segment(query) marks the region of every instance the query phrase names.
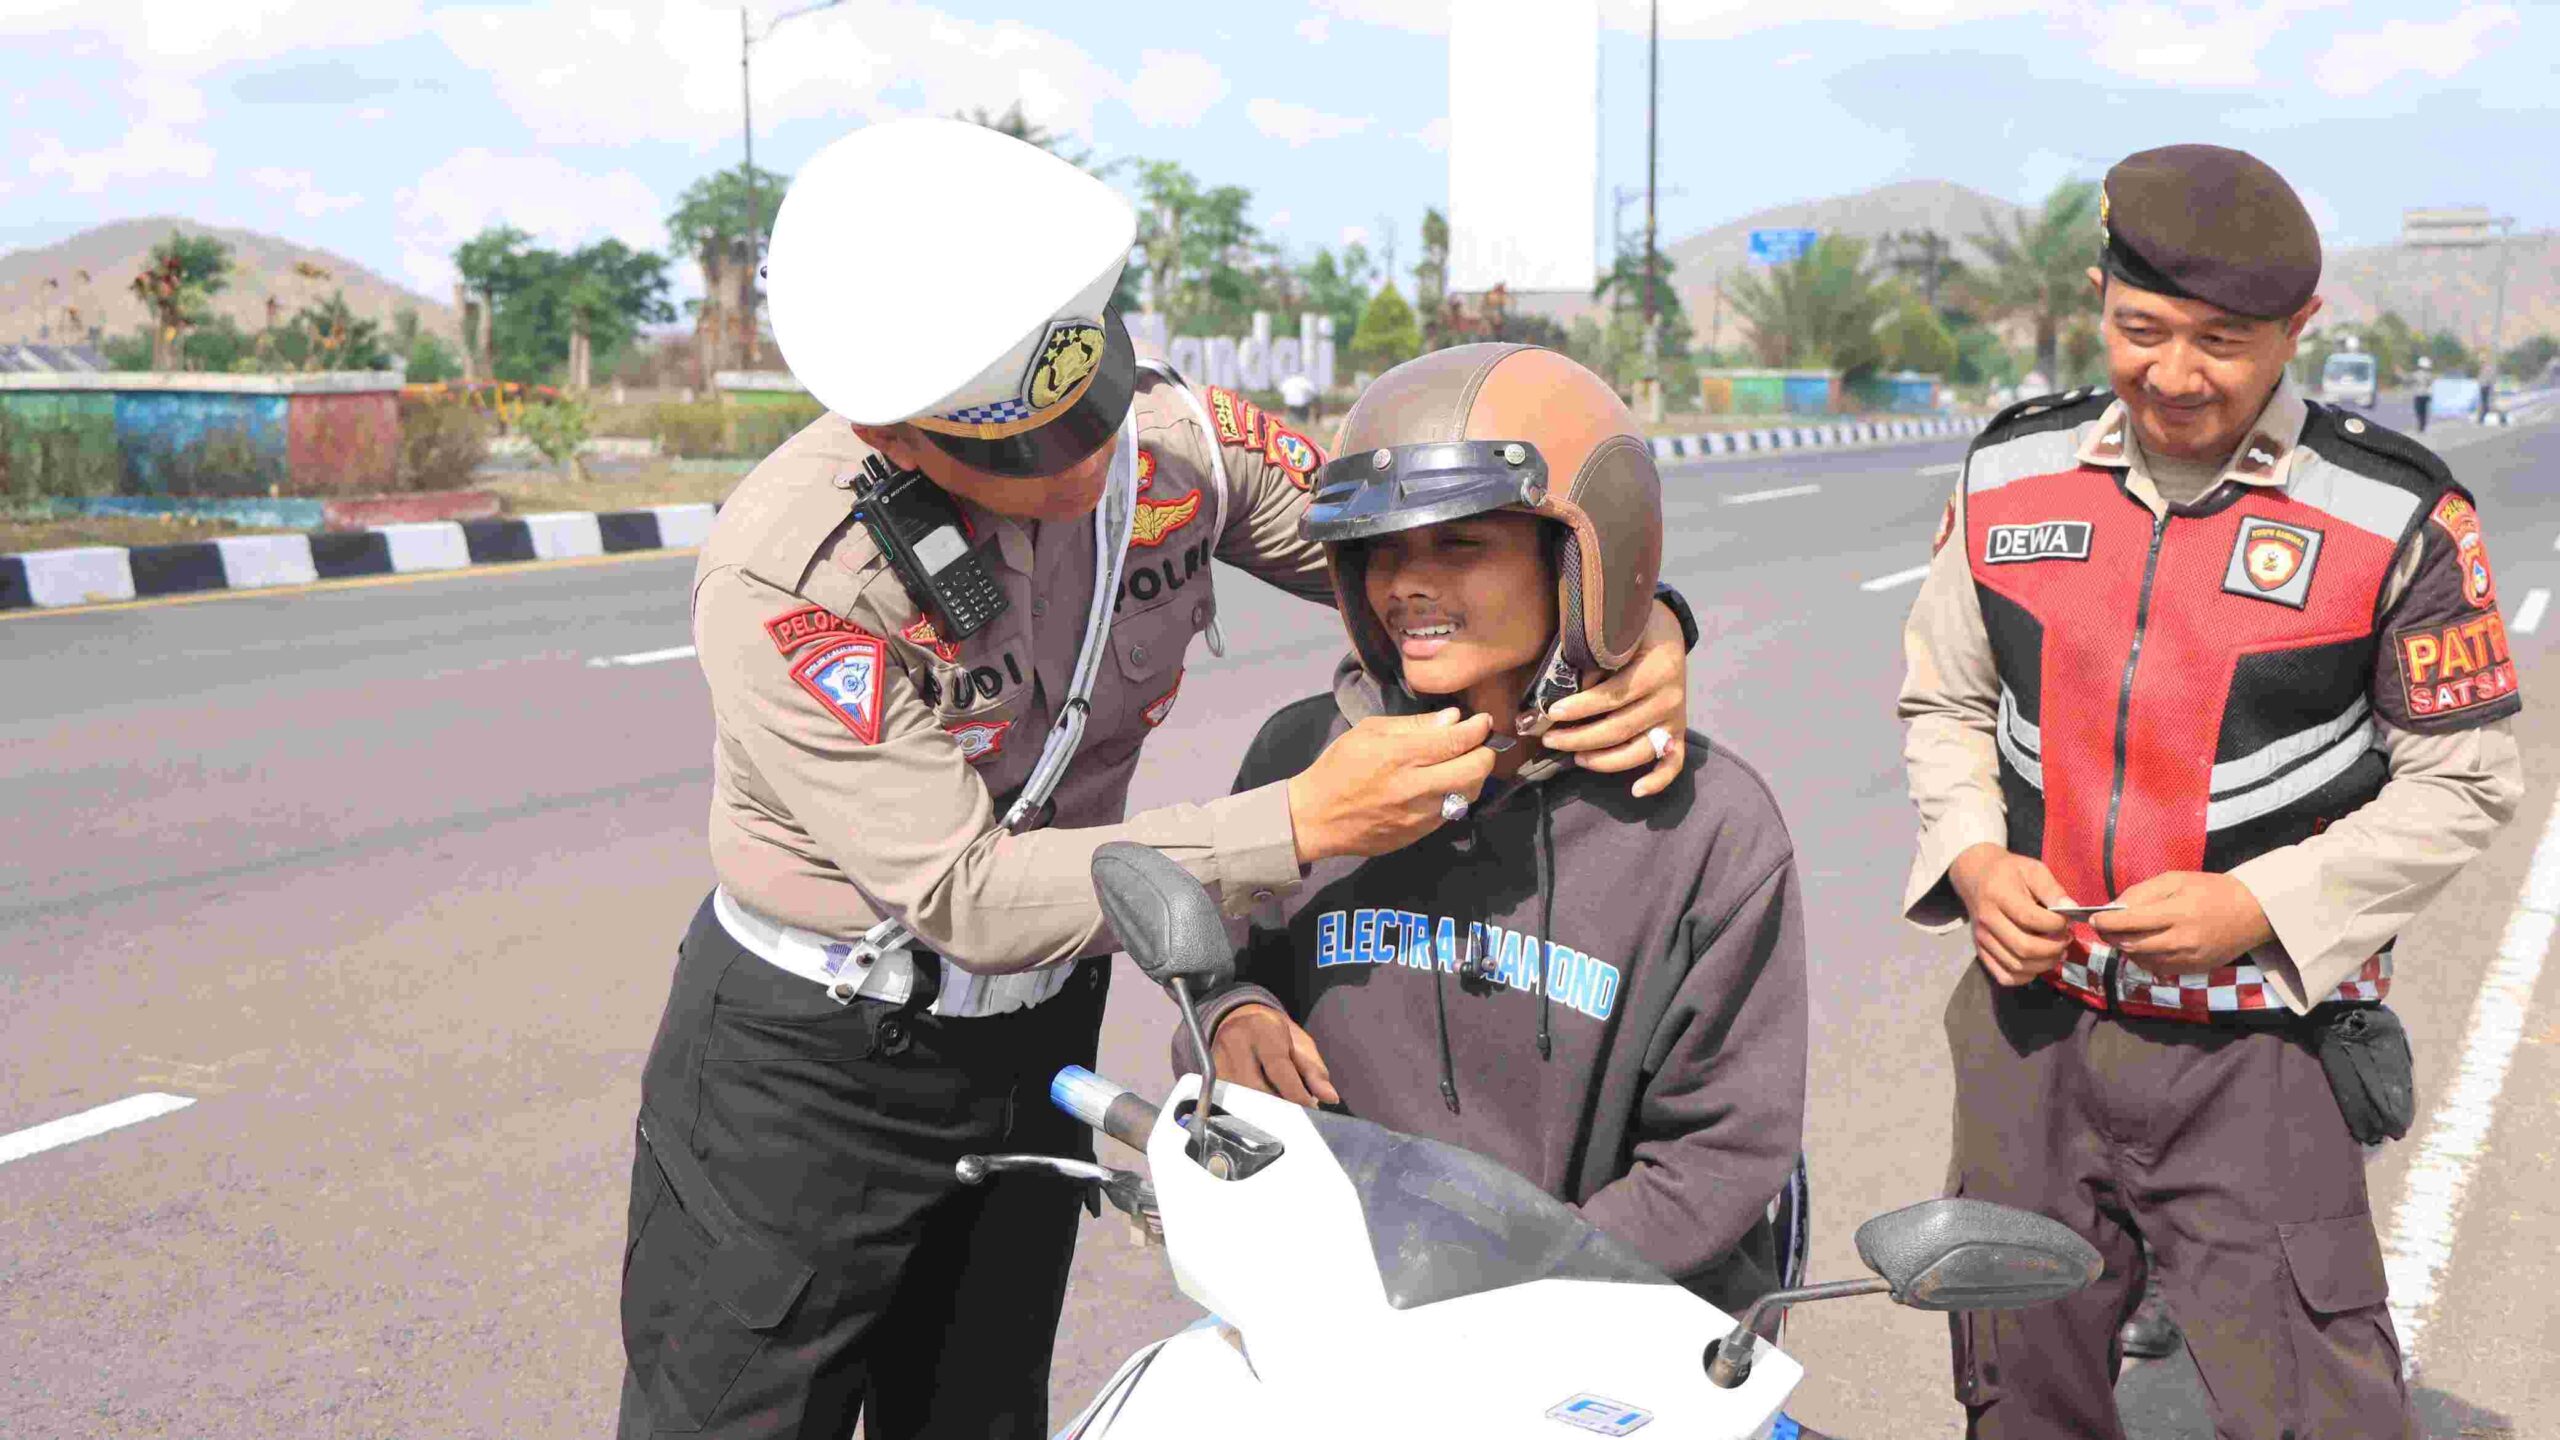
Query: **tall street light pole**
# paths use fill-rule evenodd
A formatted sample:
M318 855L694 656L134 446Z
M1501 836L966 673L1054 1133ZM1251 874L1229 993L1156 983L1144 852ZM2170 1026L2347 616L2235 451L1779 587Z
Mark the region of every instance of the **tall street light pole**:
M1658 303L1656 292L1656 200L1658 180L1658 0L1649 6L1648 79L1648 121L1647 126L1648 168L1646 197L1645 286L1643 306L1646 329L1650 335L1657 317Z
M753 160L752 96L750 78L751 46L769 37L783 22L817 11L832 8L842 0L821 0L775 17L760 36L751 34L747 6L740 6L741 64L741 87L747 209L746 218L749 261L744 283L744 300L747 362L751 366L760 362L759 283L762 271L760 188Z

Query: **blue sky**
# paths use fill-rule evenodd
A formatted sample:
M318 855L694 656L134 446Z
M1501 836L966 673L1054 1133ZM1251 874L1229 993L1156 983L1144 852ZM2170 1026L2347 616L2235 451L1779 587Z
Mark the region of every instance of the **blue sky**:
M1774 204L1912 178L1946 178L2022 202L2139 147L2184 140L2235 144L2268 158L2302 190L2333 245L2389 240L2404 206L2486 202L2530 229L2560 226L2560 8L2523 4L2089 4L2079 0L1666 0L1662 23L1662 228L1667 241ZM263 230L334 250L432 295L448 293L452 245L502 218L562 246L606 235L663 248L663 214L686 183L739 157L738 11L688 3L556 6L378 0L19 0L0 14L0 73L12 98L0 168L0 249L47 241L102 221L163 212ZM1107 155L1175 159L1211 183L1248 185L1265 229L1296 252L1391 233L1409 266L1420 212L1446 195L1446 0L1258 0L1221 6L859 0L787 22L756 50L757 159L786 173L833 136L882 116L1013 103ZM1644 166L1642 0L1603 0L1603 184L1640 185ZM755 0L759 25L790 0Z

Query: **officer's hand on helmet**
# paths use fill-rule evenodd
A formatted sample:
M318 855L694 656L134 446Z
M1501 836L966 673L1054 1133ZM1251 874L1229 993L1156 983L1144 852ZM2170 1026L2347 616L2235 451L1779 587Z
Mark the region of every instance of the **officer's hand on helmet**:
M2022 986L2058 966L2067 949L2070 922L2046 907L2051 904L2070 903L2062 887L2042 862L1985 842L1963 851L1950 866L1948 876L1972 919L1972 936L1985 970L2003 986Z
M1688 684L1686 638L1676 617L1657 601L1638 652L1627 666L1597 685L1559 701L1549 712L1556 723L1541 739L1546 749L1571 753L1579 766L1602 773L1639 772L1631 791L1638 799L1658 793L1680 774L1684 762ZM1667 749L1657 759L1647 734L1658 727L1671 737Z
M1370 717L1335 739L1307 770L1288 781L1288 798L1300 864L1344 856L1368 857L1395 851L1446 823L1444 799L1454 793L1471 803L1479 796L1497 758L1484 744L1492 731L1489 717L1446 709L1426 716Z
M1241 1005L1222 1018L1210 1042L1220 1080L1230 1080L1303 1106L1340 1102L1340 1098L1311 1036L1279 1010L1264 1004Z
M2116 898L2127 908L2094 916L2091 922L2099 936L2154 974L2171 975L2209 972L2276 938L2259 901L2244 883L2226 874L2174 872L2152 877L2129 888Z

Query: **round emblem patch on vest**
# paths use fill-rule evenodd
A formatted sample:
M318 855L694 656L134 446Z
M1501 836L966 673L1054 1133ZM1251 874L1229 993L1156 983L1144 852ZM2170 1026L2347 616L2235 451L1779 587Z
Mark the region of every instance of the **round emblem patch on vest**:
M2305 538L2279 525L2253 526L2244 557L2245 569L2252 583L2264 592L2282 588L2299 570L2307 547Z

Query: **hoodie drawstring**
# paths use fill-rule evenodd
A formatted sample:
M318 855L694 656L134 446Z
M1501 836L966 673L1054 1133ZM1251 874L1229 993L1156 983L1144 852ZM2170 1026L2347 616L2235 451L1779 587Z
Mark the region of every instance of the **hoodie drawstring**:
M1553 873L1551 821L1545 785L1537 785L1536 790L1537 832L1535 847L1537 881L1541 900L1540 943L1540 1003L1537 1044L1542 1059L1552 1059L1549 967L1553 948Z
M1453 1055L1450 1043L1445 995L1446 972L1435 962L1433 966L1441 1072L1440 1091L1448 1110L1455 1115L1461 1110L1455 1084ZM1470 929L1466 956L1462 964L1472 965L1473 960L1473 930Z

